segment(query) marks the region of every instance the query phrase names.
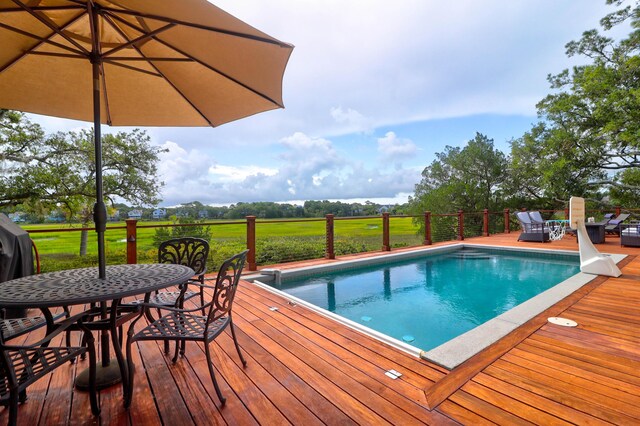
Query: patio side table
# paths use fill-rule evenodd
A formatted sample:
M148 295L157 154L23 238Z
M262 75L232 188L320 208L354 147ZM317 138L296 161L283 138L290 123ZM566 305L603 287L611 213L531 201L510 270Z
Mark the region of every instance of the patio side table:
M605 242L605 228L606 222L599 222L595 223L591 222L592 223L585 223L586 230L589 237L593 244L600 244Z

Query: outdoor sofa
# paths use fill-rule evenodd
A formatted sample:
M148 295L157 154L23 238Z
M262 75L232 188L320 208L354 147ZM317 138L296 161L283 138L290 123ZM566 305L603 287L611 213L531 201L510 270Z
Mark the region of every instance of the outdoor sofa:
M620 224L620 242L622 246L640 247L640 223L636 223L632 224Z

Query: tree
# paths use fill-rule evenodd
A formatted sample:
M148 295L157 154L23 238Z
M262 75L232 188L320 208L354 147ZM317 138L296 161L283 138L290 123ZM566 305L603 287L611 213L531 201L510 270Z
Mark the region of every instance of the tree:
M587 184L591 180L602 179L606 176L602 171L596 168L584 168L579 162L573 161L571 154L573 148L553 139L559 136L559 132L553 132L543 123L538 123L521 138L511 141L511 153L508 177L504 184L505 199L506 204L519 207L534 205L538 208L546 209L563 208L568 200L572 195L585 197L591 199L602 197Z
M605 31L626 22L631 24L632 31L627 38L617 41L603 35L596 30L585 31L579 41L571 41L566 46L567 56L580 55L589 59L590 64L577 66L548 77L553 93L545 97L537 106L539 115L543 122L535 126L532 132L516 143L512 156L518 161L524 161L523 153L530 144L527 138L536 139L541 146L538 150L544 154L544 160L533 166L525 178L543 174L555 174L555 183L550 179L541 179L538 197L559 196L566 201L570 195L589 195L600 199L608 189L614 198L638 199L640 192L640 182L637 177L640 164L640 53L640 1L607 0L607 4L618 6L628 5L602 18L601 25ZM556 193L551 185L566 183L561 179L568 179L567 185L573 192ZM539 131L541 125L545 131Z
M2 172L0 176L0 207L22 204L29 201L52 206L62 204L76 215L87 201L95 198L95 163L92 131L58 133L47 136L40 126L29 121L23 113L1 110L0 115L0 163ZM135 130L131 132L121 132L115 135L107 134L103 136L103 173L105 197L113 204L117 197L135 204L156 204L162 182L156 178L158 154L164 150L149 144L150 139L143 130Z
M468 211L477 211L496 208L501 200L500 188L506 177L507 160L504 154L494 147L493 140L477 132L475 138L469 141L464 148L447 146L444 152L436 154L436 159L422 171L422 180L416 185L414 196L409 199L410 210L417 215L427 210L437 213L446 213L460 209Z
M33 209L62 207L71 218L75 218L86 224L91 217L92 206L95 200L95 156L93 142L93 132L85 130L47 135L40 126L29 121L23 113L3 110L0 115L0 207L22 205ZM157 203L162 182L156 178L158 155L163 149L150 145L150 138L144 131L136 130L130 132L120 132L115 135L106 134L102 137L103 149L103 182L105 198L111 204L120 199L138 205L152 205Z

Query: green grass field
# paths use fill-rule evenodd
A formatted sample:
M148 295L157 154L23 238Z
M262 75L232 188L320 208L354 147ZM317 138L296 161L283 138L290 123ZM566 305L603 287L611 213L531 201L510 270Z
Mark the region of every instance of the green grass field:
M258 264L266 264L320 257L324 254L325 232L325 220L305 220L294 222L283 220L262 222L258 220L256 224L256 248ZM97 256L96 232L89 230L88 237L87 256L79 256L81 234L79 225L44 224L23 226L27 231L42 230L48 231L31 233L41 257L43 272L78 267L95 265ZM380 249L382 245L382 218L361 218L363 219L336 220L334 227L337 254L342 254ZM212 255L210 268L215 268L221 259L243 249L246 245L246 223L223 223L229 221L210 221ZM106 249L108 264L126 263L126 229L115 229L125 227L125 222L110 223L105 234ZM137 232L137 250L139 263L154 262L156 255L156 247L154 237L157 228L145 227L151 225L170 225L170 222L147 222L139 221ZM417 233L418 228L414 225L411 218L393 217L390 221L391 246L419 245L423 239Z

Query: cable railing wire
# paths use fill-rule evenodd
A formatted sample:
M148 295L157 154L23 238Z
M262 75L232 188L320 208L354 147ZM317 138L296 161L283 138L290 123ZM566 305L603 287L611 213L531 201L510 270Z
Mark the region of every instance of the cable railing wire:
M442 214L432 214L428 212L417 216L384 214L379 216L339 217L328 215L324 218L284 219L258 219L250 215L244 220L227 220L186 223L168 223L158 224L130 221L127 226L113 225L108 227L105 235L108 264L135 263L151 263L157 261L157 247L161 239L173 235L190 236L201 231L210 242L211 248L208 270L215 270L223 259L246 248L253 250L255 257L254 267L306 260L393 249L504 233L506 231L519 231L519 224L514 214L520 210L506 209L502 211L461 212ZM96 234L93 227L65 227L42 229L39 225L37 229L27 229L42 254L43 272L97 265ZM625 209L618 207L614 209L589 209L585 214L600 222L607 213L619 214L623 212L640 217L640 209ZM544 220L567 219L569 214L566 210L539 210ZM83 231L86 235L86 254L81 254L81 244ZM250 241L250 217L255 227ZM129 251L132 246L134 250L133 257ZM388 222L388 235L384 232ZM425 220L429 226L425 230Z

